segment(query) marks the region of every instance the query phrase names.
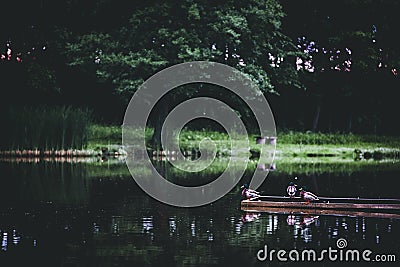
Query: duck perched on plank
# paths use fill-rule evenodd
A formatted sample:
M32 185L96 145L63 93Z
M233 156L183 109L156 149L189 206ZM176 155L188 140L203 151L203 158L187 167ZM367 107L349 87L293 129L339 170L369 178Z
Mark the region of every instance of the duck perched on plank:
M242 196L247 199L252 199L260 197L260 196L259 192L255 191L256 190L249 189L249 188L248 184L245 184L240 188L243 189L242 192Z
M317 196L311 192L307 191L305 187L302 187L299 189L300 193L300 197L306 201L308 203L319 200L318 196Z

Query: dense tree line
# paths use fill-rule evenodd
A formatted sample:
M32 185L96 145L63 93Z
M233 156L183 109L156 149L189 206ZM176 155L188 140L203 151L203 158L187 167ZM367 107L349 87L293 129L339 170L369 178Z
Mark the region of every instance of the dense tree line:
M172 0L162 1L60 0L9 1L0 19L4 29L0 32L0 72L3 91L8 91L8 99L2 108L9 106L60 105L69 104L93 108L98 121L120 124L127 102L141 83L159 70L177 63L195 60L207 60L219 62L235 67L246 73L258 84L269 100L279 128L319 131L362 132L395 134L400 130L396 123L396 93L399 79L397 73L400 61L399 42L396 34L399 21L400 1L375 1L363 0L326 2L306 0L297 1L257 0L246 1L232 0L218 1ZM212 95L230 103L240 109L241 105L235 97L226 94L221 88L198 86L183 87L167 97L155 112L159 114L151 121L156 128L170 108L178 102L196 95ZM240 110L246 119L248 110Z
M400 9L400 1L371 1L365 0L343 1L336 1L329 4L324 2L307 0L303 1L283 1L284 9L287 15L284 22L285 32L296 42L298 47L307 55L297 62L297 68L310 73L304 76L307 92L301 95L299 99L282 97L279 101L296 108L300 117L296 118L298 127L314 130L353 132L386 133L399 133L399 128L395 122L396 106L397 99L396 94L399 84L399 78L397 74L400 62L399 46L400 42L395 33L400 23L400 17L397 15Z

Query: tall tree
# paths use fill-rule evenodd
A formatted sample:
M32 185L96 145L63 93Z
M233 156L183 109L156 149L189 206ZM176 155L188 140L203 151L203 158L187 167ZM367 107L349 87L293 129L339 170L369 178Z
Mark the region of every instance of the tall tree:
M142 82L163 68L179 63L196 60L208 60L227 64L243 71L266 93L276 93L280 84L300 87L294 62L298 50L290 39L281 32L281 21L284 15L277 0L253 0L247 1L231 0L206 2L193 0L176 1L169 0L165 1L131 1L125 7L124 13L127 18L114 28L101 30L95 28L82 34L70 34L73 40L66 43L66 54L72 55L69 64L96 75L100 80L113 86L118 94L129 100ZM168 104L171 100L167 99L159 112L155 127L154 141L158 144L160 125L168 110ZM101 5L108 5L111 1L104 0ZM189 95L193 93L185 90L184 94Z

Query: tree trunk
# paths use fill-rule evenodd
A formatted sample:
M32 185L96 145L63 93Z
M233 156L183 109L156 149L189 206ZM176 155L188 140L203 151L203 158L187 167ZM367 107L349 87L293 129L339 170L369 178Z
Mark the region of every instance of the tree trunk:
M152 137L151 140L151 145L154 149L158 150L162 150L161 137L161 132L163 124L168 114L169 108L170 97L166 96L164 96L159 102L156 106L156 111L153 115L154 120L153 121L154 132Z

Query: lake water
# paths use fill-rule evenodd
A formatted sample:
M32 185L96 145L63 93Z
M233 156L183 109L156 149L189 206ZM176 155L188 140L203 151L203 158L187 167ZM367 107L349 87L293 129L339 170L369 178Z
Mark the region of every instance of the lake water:
M400 219L340 216L315 216L308 214L248 213L240 210L240 184L224 197L209 205L197 208L176 208L157 202L145 194L132 179L123 163L19 162L2 162L0 164L0 188L1 192L0 213L0 237L1 241L0 266L233 266L291 266L293 262L280 262L276 257L262 261L257 260L257 253L267 245L269 251L283 249L287 251L311 249L319 252L330 247L337 249L337 239L346 239L348 249L371 250L374 254L396 255L397 263L400 259ZM383 197L400 198L398 183L400 164L395 162L364 164L357 163L335 164L278 164L276 170L270 173L260 190L266 194L283 195L287 184L295 176L299 176L299 182L317 194L325 196L362 197ZM218 176L220 163L211 173L183 174L173 171L164 162L156 162L157 167L175 182L182 184L203 183ZM318 266L342 265L348 262L324 260ZM246 182L253 170L249 169L240 183ZM138 170L142 175L152 177L146 170Z

